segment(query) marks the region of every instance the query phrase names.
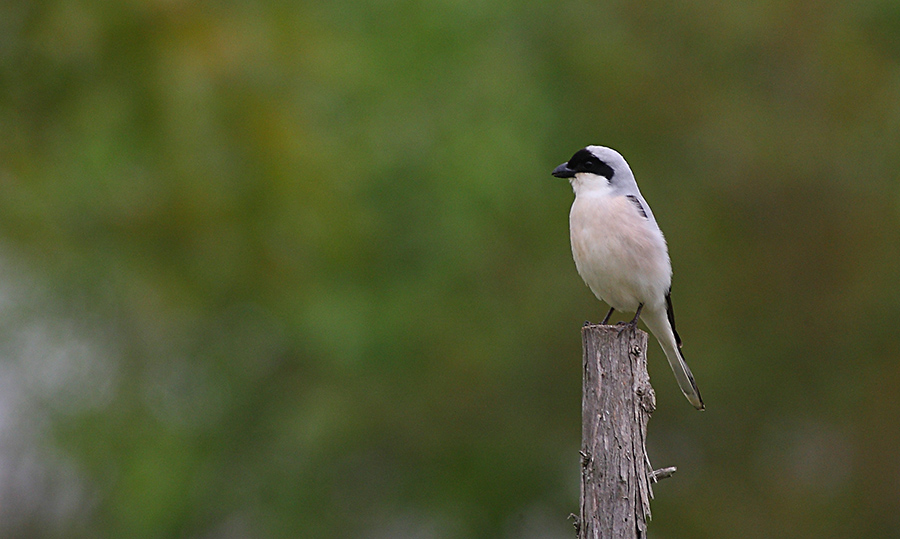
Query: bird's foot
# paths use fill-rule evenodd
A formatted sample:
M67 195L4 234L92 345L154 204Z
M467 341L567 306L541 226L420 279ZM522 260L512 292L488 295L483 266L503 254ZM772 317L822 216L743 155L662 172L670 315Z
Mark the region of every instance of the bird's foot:
M617 327L621 327L630 330L635 330L637 327L637 320L627 321L622 321L615 324Z

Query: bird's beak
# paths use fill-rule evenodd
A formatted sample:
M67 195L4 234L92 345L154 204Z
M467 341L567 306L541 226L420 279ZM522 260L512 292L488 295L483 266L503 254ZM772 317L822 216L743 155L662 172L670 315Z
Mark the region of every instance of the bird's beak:
M567 162L560 165L553 170L552 175L559 178L571 178L575 176L576 172L568 167L568 163Z

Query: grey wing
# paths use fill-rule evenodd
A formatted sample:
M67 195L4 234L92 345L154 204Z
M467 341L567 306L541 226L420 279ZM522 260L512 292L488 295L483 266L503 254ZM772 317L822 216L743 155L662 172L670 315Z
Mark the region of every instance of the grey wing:
M646 219L648 218L647 211L642 203L641 199L635 195L625 195L635 206L641 215Z
M671 295L671 285L667 292L665 297L667 312L667 317L671 327L676 342L679 349L682 348L682 342L680 337L675 327L674 311L672 306Z
M638 210L641 216L653 223L656 224L656 222L652 212L649 206L639 194L627 194L626 197Z

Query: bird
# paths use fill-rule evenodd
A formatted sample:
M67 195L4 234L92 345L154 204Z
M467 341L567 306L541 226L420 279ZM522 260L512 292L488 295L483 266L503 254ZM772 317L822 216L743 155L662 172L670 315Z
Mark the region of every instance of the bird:
M626 324L634 329L640 318L656 338L664 352L681 390L689 402L698 410L705 409L698 387L681 351L682 342L676 330L671 297L672 269L666 241L649 206L641 194L632 171L624 157L612 148L591 145L577 151L570 159L553 170L552 176L569 179L575 195L569 217L571 247L576 268L579 274L596 297L611 307L601 324L605 325L614 311L635 312L634 318Z

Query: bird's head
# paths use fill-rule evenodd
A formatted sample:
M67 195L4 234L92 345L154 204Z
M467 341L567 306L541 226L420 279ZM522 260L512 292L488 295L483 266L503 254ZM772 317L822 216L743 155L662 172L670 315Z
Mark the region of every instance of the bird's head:
M606 188L635 181L630 168L621 154L611 148L600 146L587 146L574 154L567 162L560 165L553 170L552 175L561 178L568 178L573 185L580 184L586 187L594 186Z

